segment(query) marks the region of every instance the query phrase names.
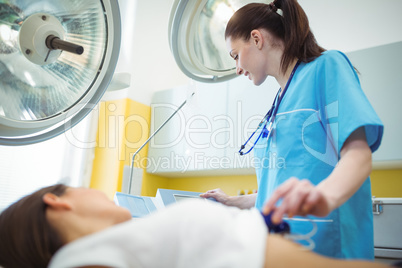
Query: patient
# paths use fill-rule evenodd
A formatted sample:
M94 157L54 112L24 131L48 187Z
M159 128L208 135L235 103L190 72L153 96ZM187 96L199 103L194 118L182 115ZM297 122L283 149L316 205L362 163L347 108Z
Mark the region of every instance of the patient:
M181 202L143 218L132 220L129 211L124 208L117 206L100 191L82 188L71 188L60 184L44 188L20 200L5 210L0 216L0 265L6 268L11 267L160 267L325 267L387 267L377 263L361 261L349 261L326 258L306 250L300 246L277 235L268 235L264 221L257 210L241 210L231 207L226 207L214 202L195 201Z

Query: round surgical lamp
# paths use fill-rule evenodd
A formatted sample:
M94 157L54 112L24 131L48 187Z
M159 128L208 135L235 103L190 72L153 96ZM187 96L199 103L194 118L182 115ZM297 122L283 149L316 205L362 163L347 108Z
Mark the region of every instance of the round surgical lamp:
M121 34L120 16L117 0L43 0L39 1L25 0L0 0L0 145L21 145L34 143L46 140L65 132L83 119L96 105L100 101L113 75L119 53Z
M175 0L172 6L171 11L169 25L169 41L171 50L177 64L184 74L197 81L214 83L228 80L236 77L235 62L229 55L226 46L224 35L226 25L230 18L237 9L251 2L260 2L267 3L267 1L237 0Z

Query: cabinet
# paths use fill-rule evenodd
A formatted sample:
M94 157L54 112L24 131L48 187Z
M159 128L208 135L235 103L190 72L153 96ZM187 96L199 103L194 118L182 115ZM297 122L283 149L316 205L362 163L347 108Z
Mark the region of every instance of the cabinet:
M400 259L402 258L402 228L400 224L400 220L402 216L402 198L377 198L373 197L372 201L373 207L374 241L375 253L375 257Z

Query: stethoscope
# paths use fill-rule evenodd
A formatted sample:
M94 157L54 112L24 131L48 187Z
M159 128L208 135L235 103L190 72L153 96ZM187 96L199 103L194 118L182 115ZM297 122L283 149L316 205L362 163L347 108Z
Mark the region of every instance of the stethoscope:
M292 72L283 90L282 94L280 94L281 90L281 88L280 87L278 91L271 107L259 124L257 128L251 135L243 145L242 144L238 154L243 155L247 154L254 148L261 136L264 138L269 138L269 134L270 134L276 117L279 106L284 96L293 77L296 70L300 63L300 60L298 60L292 71ZM262 130L252 146L251 147L247 152L243 152L244 149L247 144L255 134L261 127L263 124ZM268 129L267 127L268 124Z

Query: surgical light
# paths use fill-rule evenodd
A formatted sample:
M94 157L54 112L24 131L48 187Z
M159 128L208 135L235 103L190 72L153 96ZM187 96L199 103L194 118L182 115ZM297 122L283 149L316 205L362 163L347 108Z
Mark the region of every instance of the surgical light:
M83 119L101 99L113 75L119 53L121 33L120 16L117 0L71 0L67 1L55 0L43 0L39 2L30 0L0 0L0 145L18 145L29 144L43 141L63 133Z

